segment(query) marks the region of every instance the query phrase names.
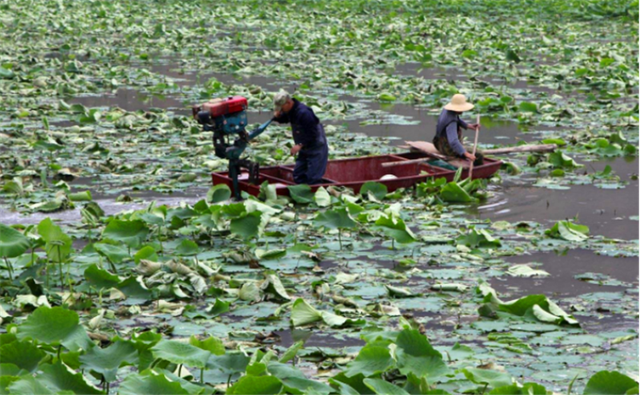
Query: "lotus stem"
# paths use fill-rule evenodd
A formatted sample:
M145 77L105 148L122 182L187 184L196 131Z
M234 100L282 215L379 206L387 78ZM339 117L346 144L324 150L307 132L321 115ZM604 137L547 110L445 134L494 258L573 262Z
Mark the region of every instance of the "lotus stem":
M60 249L60 245L56 245L56 247L58 254L59 271L61 287L63 291L64 289L63 273L62 268L62 261Z
M342 246L341 233L341 229L338 229L338 235L340 248L342 251Z
M200 383L203 384L204 382L203 378L204 374L204 368L201 368Z
M161 359L160 358L156 358L152 363L149 368L152 369L154 368Z
M10 280L13 280L13 277L12 272L13 272L11 264L7 257L5 256L4 258L7 268L9 275Z
M109 265L115 274L117 274L117 269L114 263L107 257L108 258L106 258L109 264Z

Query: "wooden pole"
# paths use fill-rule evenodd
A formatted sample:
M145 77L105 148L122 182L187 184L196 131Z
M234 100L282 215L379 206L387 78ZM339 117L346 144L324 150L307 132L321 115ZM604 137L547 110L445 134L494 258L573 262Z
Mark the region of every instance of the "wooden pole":
M489 149L483 151L485 155L498 154L522 153L525 152L537 152L541 153L552 152L558 147L554 144L543 144L541 145L527 145ZM382 163L382 167L391 167L426 162L435 158L447 161L450 160L457 159L452 157L446 157L442 156L438 158L434 156L427 156L429 157L407 160Z
M480 126L480 114L477 114L476 130L474 144L473 148L472 155L475 156L477 148ZM473 169L474 165L474 161L472 160L470 165L469 168L468 178L472 180Z

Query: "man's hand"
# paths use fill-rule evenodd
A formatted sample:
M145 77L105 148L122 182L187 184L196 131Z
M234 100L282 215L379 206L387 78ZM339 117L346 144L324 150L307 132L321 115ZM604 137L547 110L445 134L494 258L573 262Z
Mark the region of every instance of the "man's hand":
M281 116L281 111L274 111L274 117L278 118L279 117Z
M475 161L476 160L476 156L468 152L465 152L464 157L465 155L465 158L471 161Z
M474 131L480 127L480 124L474 123L476 124L468 124L468 129L473 130L474 130Z
M296 145L295 145L291 148L290 153L293 157L294 156L302 149L302 146L298 144Z

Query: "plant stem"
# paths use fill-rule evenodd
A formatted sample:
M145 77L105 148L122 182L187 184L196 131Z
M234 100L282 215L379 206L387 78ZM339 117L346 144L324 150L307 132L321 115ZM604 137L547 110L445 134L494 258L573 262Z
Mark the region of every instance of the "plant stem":
M117 274L117 268L116 268L114 263L107 257L107 260L110 266L114 273L115 274Z
M204 368L201 368L200 383L203 384L204 380L203 382Z
M338 229L339 240L340 250L342 250L341 232L341 229Z
M156 358L152 363L149 368L152 369L155 367L157 363L161 360L160 358Z
M229 388L232 375L233 374L230 374L227 381L227 391L228 389Z
M60 245L56 245L56 248L58 253L59 267L60 281L62 290L64 290L63 274L62 267L62 262L60 250Z
M62 345L59 345L58 348L57 353L58 361L62 360L61 359L61 351Z
M109 382L106 382L106 391L107 395L109 395L110 387L110 386Z
M12 268L11 264L6 256L4 258L7 268L9 275L10 280L13 280Z

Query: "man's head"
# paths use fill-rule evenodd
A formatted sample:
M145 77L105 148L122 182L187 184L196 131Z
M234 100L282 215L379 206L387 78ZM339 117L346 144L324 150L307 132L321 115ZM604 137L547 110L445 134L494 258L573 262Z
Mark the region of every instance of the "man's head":
M279 91L274 97L274 107L276 112L280 112L288 113L292 108L294 103L289 93L285 91Z
M474 108L473 104L467 102L465 96L461 94L454 94L450 102L444 108L448 110L460 113L470 110Z

